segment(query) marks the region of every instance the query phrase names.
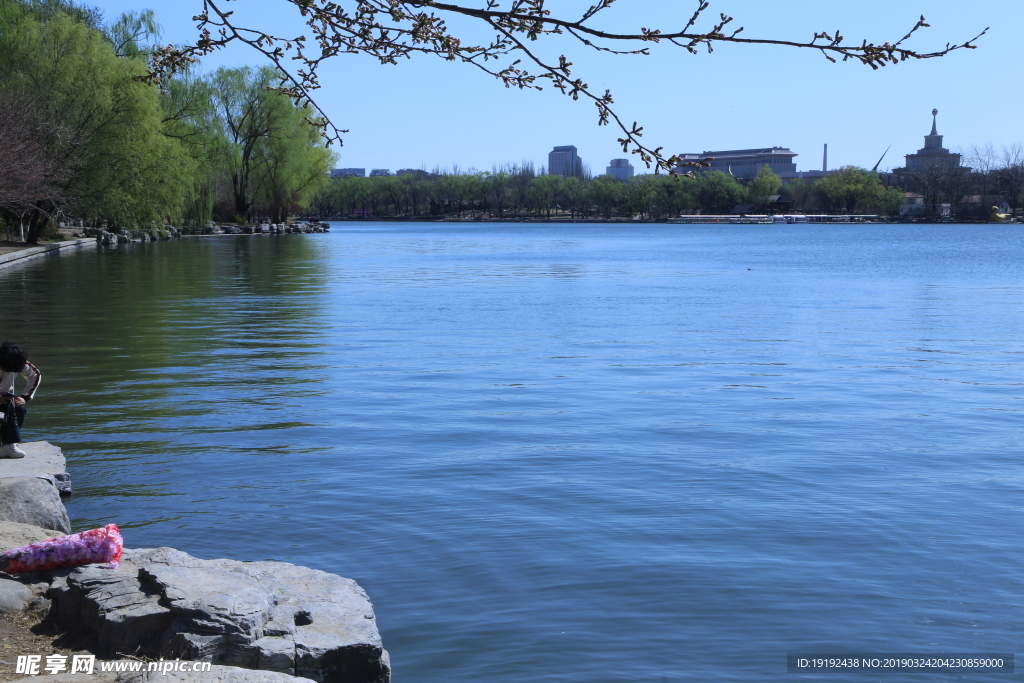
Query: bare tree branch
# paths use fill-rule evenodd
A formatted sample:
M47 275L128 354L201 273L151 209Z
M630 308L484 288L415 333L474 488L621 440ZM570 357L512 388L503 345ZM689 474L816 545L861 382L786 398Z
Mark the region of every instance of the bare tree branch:
M282 76L278 90L315 109L322 120L314 122L328 142L341 142L342 133L316 103L311 93L320 87L316 72L322 61L344 54L367 54L388 65L417 54L430 54L448 61L461 61L483 70L509 87L542 90L542 78L573 99L588 98L598 107L598 125L614 124L621 130L623 151L637 154L647 166L673 173L680 160L641 143L642 126L625 124L613 111L611 93L597 94L582 79L574 77L564 53L554 65L528 46L534 42L559 36L587 48L615 54L649 55L651 46L665 42L695 55L702 46L711 53L715 44L767 45L818 50L831 62L854 60L875 69L909 60L937 58L962 49L972 49L988 28L969 40L929 52L919 52L904 46L920 29L928 27L923 15L901 39L879 44L865 40L859 45L845 44L840 31L821 31L808 41L740 37L743 28L727 31L734 18L723 13L703 31L697 31L712 0L697 0L695 12L680 30L641 27L635 32L614 32L595 27L589 22L613 5L616 0L598 0L576 20L554 17L543 0L512 0L506 10L499 7L499 0L484 0L483 8L432 0L350 0L344 4L328 0L279 0L295 6L312 33L315 50L311 53L306 35L290 39L238 25L231 19L232 12L220 9L219 0L204 0L203 12L195 17L199 36L190 45L161 47L154 52L149 78L158 83L195 60L233 42L248 44L274 63ZM497 33L489 43L466 43L448 30L445 17L465 17L478 20ZM286 65L294 60L300 67L293 70Z
M73 172L72 168L62 161L54 149L74 137L70 130L47 119L42 113L44 109L39 98L10 89L0 88L0 182L0 209L16 213L38 210L48 214L58 211L66 205L69 199L64 185Z

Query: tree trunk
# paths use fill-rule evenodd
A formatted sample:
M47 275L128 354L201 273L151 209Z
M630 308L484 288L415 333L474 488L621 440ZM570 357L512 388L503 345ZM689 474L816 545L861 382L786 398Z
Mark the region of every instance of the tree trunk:
M30 219L28 235L25 240L26 244L38 245L38 238L43 229L46 225L49 218L38 209L34 209Z

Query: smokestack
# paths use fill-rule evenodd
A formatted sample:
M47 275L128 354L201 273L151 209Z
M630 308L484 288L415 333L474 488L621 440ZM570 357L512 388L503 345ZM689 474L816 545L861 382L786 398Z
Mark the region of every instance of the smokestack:
M828 168L827 155L827 143L825 143L824 146L823 158L822 169L823 172L827 172Z

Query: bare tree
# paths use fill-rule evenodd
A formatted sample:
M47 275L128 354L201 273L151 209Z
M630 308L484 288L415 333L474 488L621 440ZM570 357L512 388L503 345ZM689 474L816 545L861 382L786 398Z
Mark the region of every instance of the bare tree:
M1024 198L1024 146L1019 143L1015 143L1009 146L1004 147L1001 162L1001 167L997 172L997 185L1007 196L1011 207L1015 212L1019 209Z
M64 209L69 201L64 185L73 171L62 159L55 148L70 145L71 133L43 115L43 108L38 98L9 89L0 89L0 205L0 214L6 214L9 223L16 216L22 232L20 238L24 240L24 217L31 214L37 222L42 217L50 217Z
M818 50L830 61L853 59L875 69L909 60L939 57L960 49L971 49L987 29L972 39L931 52L919 52L905 47L908 40L920 29L928 26L923 16L905 35L894 42L847 44L839 31L815 33L809 41L741 37L742 27L732 30L733 17L721 12L716 21L703 19L711 0L696 0L696 9L682 27L670 29L640 27L634 31L613 31L594 26L616 0L598 0L579 16L555 16L544 0L511 0L506 9L499 8L499 0L486 0L481 7L433 0L354 0L343 4L332 0L278 0L296 7L313 35L287 39L260 29L238 25L216 0L204 0L203 10L197 17L198 38L189 45L159 47L153 55L150 79L159 82L199 57L237 41L251 46L276 64L281 76L280 90L315 107L321 116L324 136L334 142L346 131L337 129L313 101L312 92L320 87L316 71L324 61L342 54L369 54L384 64L396 64L399 59L425 54L470 65L488 73L508 87L540 90L545 81L567 96L591 101L597 108L598 124L618 127L623 151L637 154L646 165L672 174L681 161L641 142L643 127L625 122L614 111L611 91L599 92L571 71L572 61L563 53L555 61L542 56L541 48L558 38L578 48L616 54L649 54L652 46L666 44L694 54L703 49L711 52L716 44L774 45ZM469 42L450 32L446 20L459 17L473 19L494 33L489 42Z

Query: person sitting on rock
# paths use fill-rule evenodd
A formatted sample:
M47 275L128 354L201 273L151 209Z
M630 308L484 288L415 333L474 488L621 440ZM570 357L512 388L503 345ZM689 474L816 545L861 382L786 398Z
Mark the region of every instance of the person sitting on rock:
M5 340L0 346L0 407L3 411L3 421L0 427L0 459L22 458L26 454L18 445L21 439L20 429L24 421L27 410L25 406L26 402L33 399L41 380L41 374L37 368L27 360L27 352L18 344ZM28 381L20 396L15 394L15 381L19 373Z

